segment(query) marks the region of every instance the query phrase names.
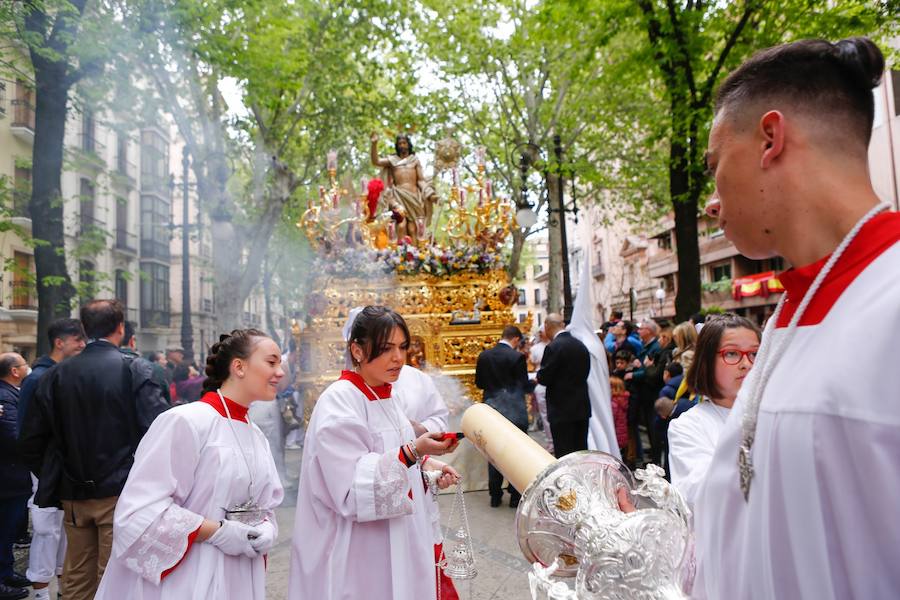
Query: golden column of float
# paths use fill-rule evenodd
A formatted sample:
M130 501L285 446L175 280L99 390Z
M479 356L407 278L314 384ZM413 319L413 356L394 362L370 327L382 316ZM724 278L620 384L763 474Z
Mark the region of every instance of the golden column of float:
M690 592L693 576L690 512L681 495L664 479L662 470L653 465L632 474L624 464L607 453L588 451L572 453L558 460L491 407L481 404L467 408L460 425L467 438L517 489L524 490L516 515L516 532L520 548L533 567L529 575L534 600L582 600L636 598L651 600L683 600ZM575 578L574 590L556 578Z

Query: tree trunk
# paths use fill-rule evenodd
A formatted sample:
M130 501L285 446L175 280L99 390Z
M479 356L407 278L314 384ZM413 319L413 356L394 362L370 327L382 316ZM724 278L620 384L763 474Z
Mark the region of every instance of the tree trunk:
M55 61L47 61L32 51L32 61L35 74L36 88L35 132L32 161L33 183L29 207L32 224L32 237L41 242L35 248L34 254L37 283L38 312L37 333L37 351L39 355L47 353L50 347L45 333L53 320L71 315L71 300L76 295L67 270L64 242L63 205L61 194L61 175L63 163L63 148L69 87L65 58Z
M549 247L548 276L548 313L557 313L562 314L562 301L561 297L562 287L562 251L560 229L562 222L560 218L561 213L557 211L559 203L557 177L554 173L547 173L547 186L549 194L548 203L549 216L548 221L548 243Z
M282 345L277 327L274 321L271 307L272 289L272 281L274 266L270 265L268 257L264 260L263 271L263 282L264 306L266 325L269 335L281 349Z
M511 282L516 280L519 273L522 254L527 233L517 226L513 226L512 231L513 244L508 267L508 271Z
M678 265L678 287L675 302L676 316L679 321L687 320L691 315L699 311L701 306L701 297L698 231L698 209L697 194L691 189L687 156L687 141L681 133L686 130L674 127L670 148L669 172L670 184L670 194L675 216L675 229Z

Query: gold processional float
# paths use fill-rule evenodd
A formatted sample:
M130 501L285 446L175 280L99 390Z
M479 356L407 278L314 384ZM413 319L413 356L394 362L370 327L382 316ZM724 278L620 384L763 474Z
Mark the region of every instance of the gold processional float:
M435 187L441 198L432 208L433 214L415 217L415 235L406 235L392 210L392 185L381 191L384 181L363 179L358 193L352 193L338 181L336 152L328 155L329 187L321 186L297 224L305 234L316 255L313 268L318 274L306 299L307 319L305 328L294 327L301 358L299 381L306 420L318 394L339 376L344 363L346 345L341 332L351 308L373 304L387 305L403 315L412 335L409 364L458 380L465 397L456 401L480 401L481 394L474 384L475 363L480 352L496 344L504 326L517 322L510 308L517 300L517 290L510 282L503 250L513 222L513 203L496 195L485 173L484 149L477 149L472 181L461 181L460 145L447 138L437 144ZM530 329L531 315L520 327Z
M506 274L502 251L512 220L512 204L494 195L485 174L482 149L476 153L474 183L462 185L458 175L459 143L444 139L436 148L436 171L450 170L450 186L435 186L446 195L433 215L416 216L414 235L402 235L391 211L378 213L379 180L363 181L360 194L351 196L337 182L336 154L328 153L329 188L321 188L298 224L318 254L316 266L320 275L307 299L308 325L294 330L301 349L300 387L307 419L316 397L343 369L345 344L341 331L351 308L368 304L385 304L404 314L413 336L410 363L459 381L457 395L476 401L460 415L453 412L464 404L442 391L451 408L451 428L464 431L467 441L454 454L473 447L523 493L517 512L515 533L521 550L533 569L528 573L531 595L536 600L682 600L690 593L695 569L690 510L679 492L664 479L662 469L652 464L633 473L620 460L600 451L575 452L558 460L492 408L478 402L482 396L474 389L474 368L479 352L497 342L504 325L515 322L510 307L518 297ZM459 580L475 577L474 553L461 493L458 489L450 519L459 504L463 511L462 525L449 536L445 572ZM481 473L482 490L486 472L483 461L463 463L450 459L469 483Z

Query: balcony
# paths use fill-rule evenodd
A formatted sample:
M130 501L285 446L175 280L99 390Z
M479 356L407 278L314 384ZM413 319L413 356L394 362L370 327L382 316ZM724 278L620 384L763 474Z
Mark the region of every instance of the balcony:
M142 308L141 311L141 319L140 321L141 327L150 328L169 327L170 323L170 314L168 310L161 310Z
M130 187L135 187L137 179L137 166L133 163L127 160L127 158L120 155L117 159L115 170L111 174L111 180L115 183Z
M165 241L147 238L141 238L141 259L154 259L168 262L170 259L170 246L167 238Z
M12 193L12 203L9 216L16 218L23 218L30 219L29 203L30 201L30 192L15 190Z
M15 310L37 310L37 300L36 298L34 284L26 281L13 281L11 285L12 289L12 300L9 308Z
M130 308L126 308L126 315L125 313L126 320L131 322L135 324L138 324L140 320L140 314L139 309L135 308Z
M35 126L35 111L33 106L27 100L19 99L15 99L11 101L13 108L13 119L11 123L11 131L13 135L29 145L33 145Z
M678 272L677 256L672 250L660 250L649 257L648 264L648 270L651 278L661 278L674 273Z
M201 308L202 312L211 314L214 312L213 303L211 299L203 298L201 304Z
M79 231L81 235L86 235L95 233L99 231L102 232L106 225L100 220L90 215L82 213L80 220L80 229Z
M199 243L199 253L201 257L206 258L211 258L212 252L211 245L207 243Z
M591 272L593 279L599 279L605 277L605 269L604 264L598 263L592 265Z
M115 248L120 251L135 255L137 254L137 235L133 233L129 232L124 228L120 227L116 229L116 239Z

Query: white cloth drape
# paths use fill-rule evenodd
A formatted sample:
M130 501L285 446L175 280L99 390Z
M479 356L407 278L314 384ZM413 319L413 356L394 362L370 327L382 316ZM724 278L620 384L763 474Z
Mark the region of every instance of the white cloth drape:
M621 459L620 451L617 443L612 413L608 366L605 350L594 330L594 322L592 317L594 309L590 271L590 257L586 255L583 265L578 292L573 309L572 318L567 330L587 347L591 358L591 367L588 379L588 388L591 407L591 417L589 422L588 449L602 451Z

